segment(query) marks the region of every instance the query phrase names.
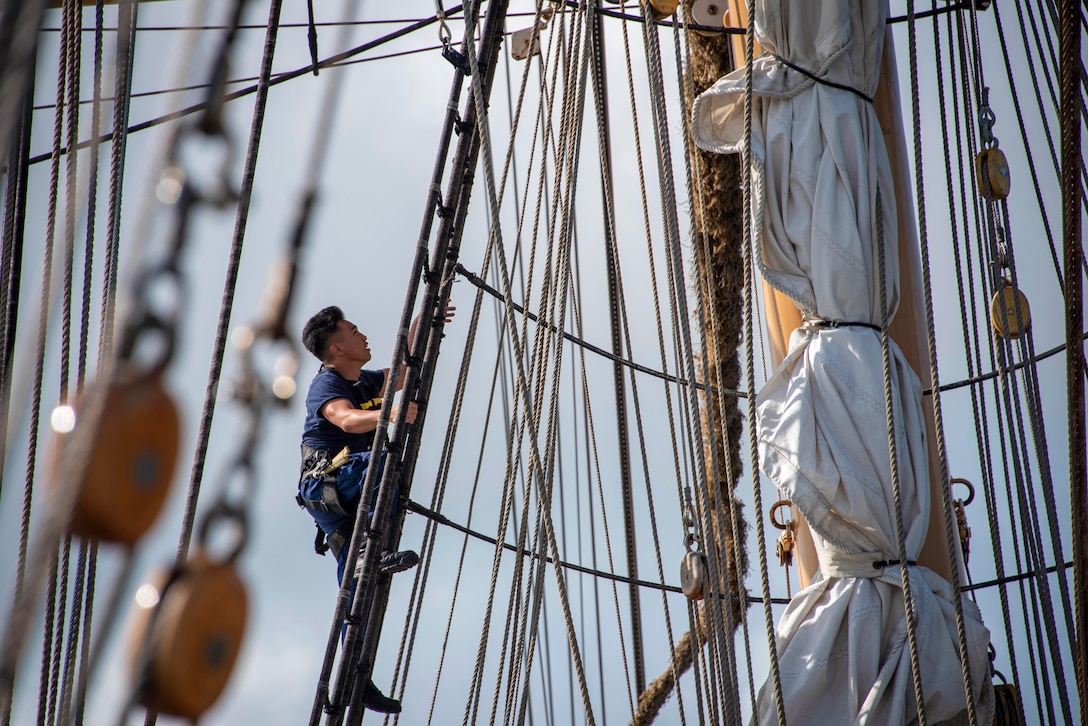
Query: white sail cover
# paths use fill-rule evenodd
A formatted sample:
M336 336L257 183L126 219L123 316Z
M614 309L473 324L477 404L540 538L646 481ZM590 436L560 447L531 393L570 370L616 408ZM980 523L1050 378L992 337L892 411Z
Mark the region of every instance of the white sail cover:
M795 301L807 322L830 321L855 324L837 328L808 325L791 336L790 352L759 395L757 409L761 469L803 513L813 532L821 569L810 585L793 597L777 628L777 645L787 723L906 724L917 720L899 564L873 565L898 559L898 541L887 424L880 333L858 324L881 325L878 245L884 244L888 319L898 305L898 237L891 169L876 113L869 100L877 88L888 10L885 0L756 0L756 33L764 52L754 63L751 166L753 180L752 229L758 263L766 280ZM907 567L917 615L916 632L927 723L966 722L966 707L951 586L926 567ZM931 500L921 385L898 347L891 342L891 378L905 547L909 561L917 558L926 535ZM696 100L693 108L694 138L703 149L721 153L743 153L744 68L720 80ZM989 635L973 602L964 598L970 670L980 724L992 721L992 700L987 653ZM760 692L754 722L778 723L770 680Z

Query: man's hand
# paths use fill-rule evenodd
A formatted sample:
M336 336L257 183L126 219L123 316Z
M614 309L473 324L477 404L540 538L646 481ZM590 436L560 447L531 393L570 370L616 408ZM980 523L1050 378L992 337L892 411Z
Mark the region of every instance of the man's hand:
M418 412L418 405L414 402L408 402L405 404L397 404L391 413L391 418L394 422L399 414L400 405L406 405L405 419L405 423L410 424L414 423Z
M444 323L450 323L454 317L456 307L451 304L448 301L445 308L444 317Z

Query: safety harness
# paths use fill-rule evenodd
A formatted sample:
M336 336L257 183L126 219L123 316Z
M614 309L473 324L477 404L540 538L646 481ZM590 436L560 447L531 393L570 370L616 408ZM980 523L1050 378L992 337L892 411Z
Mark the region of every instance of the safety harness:
M296 502L302 508L345 516L349 515L340 498L337 488L337 471L349 460L350 448L346 446L330 459L328 451L315 449L302 443L302 465ZM350 520L331 533L326 534L318 524L314 545L315 552L322 556L329 550L337 560L341 551L351 537L353 524ZM310 479L320 480L320 499L309 499L302 495L303 484Z
M341 552L352 536L354 511L348 512L341 500L337 486L337 474L339 469L349 461L351 451L347 445L332 457L330 451L314 448L302 443L302 464L296 501L301 508L349 517L348 521L333 532L326 534L318 524L314 545L315 552L322 556L329 551L338 559ZM368 397L379 391L362 378L352 384L354 394L350 399L357 397L364 399L356 406L361 410L380 408L383 402L382 397ZM310 499L303 496L303 486L309 480L319 480L320 499Z

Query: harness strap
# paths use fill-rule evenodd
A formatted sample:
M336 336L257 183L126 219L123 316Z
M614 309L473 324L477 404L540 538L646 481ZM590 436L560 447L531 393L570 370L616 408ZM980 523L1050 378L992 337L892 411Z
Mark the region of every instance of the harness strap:
M304 444L302 448L303 456L303 465L299 483L299 491L296 497L296 503L302 508L344 516L350 515L344 508L337 489L337 470L347 462L351 451L346 447L329 460L328 452L314 449ZM310 499L302 496L302 485L309 479L320 479L320 499Z
M307 509L341 515L349 514L341 505L335 484L336 478L325 476L321 484L321 500L309 499L302 496L301 492L296 495L296 502L299 506Z
M348 545L352 534L352 523L346 523L326 536L325 548L332 553L333 557L339 560L340 554L344 548Z

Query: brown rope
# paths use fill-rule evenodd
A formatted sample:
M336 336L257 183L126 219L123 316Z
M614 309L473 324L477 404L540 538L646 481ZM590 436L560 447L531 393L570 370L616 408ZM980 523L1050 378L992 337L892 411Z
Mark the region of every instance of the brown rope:
M1059 65L1061 148L1061 168L1066 317L1069 466L1074 573L1074 595L1077 643L1075 664L1079 699L1082 706L1082 723L1088 722L1083 706L1088 700L1088 609L1085 594L1088 590L1084 569L1088 563L1088 540L1085 536L1085 521L1088 514L1088 474L1086 464L1084 362L1079 341L1083 323L1081 266L1082 262L1080 200L1081 194L1080 103L1080 30L1081 12L1077 0L1063 0L1059 6Z
M631 726L642 726L653 722L675 687L677 679L689 670L693 664L695 655L706 642L706 625L705 610L700 607L697 621L696 638L691 631L684 634L674 649L674 655L667 669L641 693L638 706L631 720Z

